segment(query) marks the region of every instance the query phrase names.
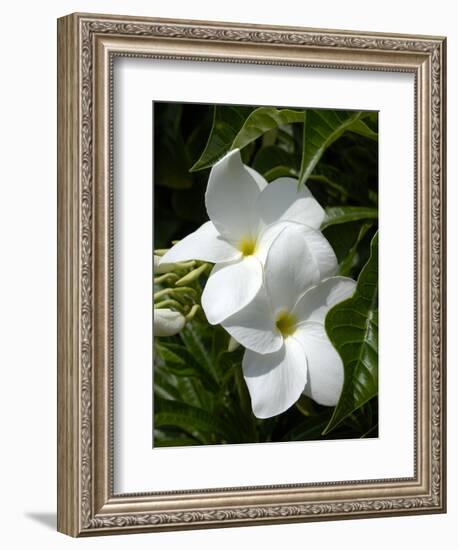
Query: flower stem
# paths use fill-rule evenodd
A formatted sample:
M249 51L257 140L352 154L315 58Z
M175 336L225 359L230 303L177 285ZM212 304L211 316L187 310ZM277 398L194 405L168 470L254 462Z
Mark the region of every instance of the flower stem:
M193 282L198 279L198 278L207 268L207 264L205 263L191 271L177 281L176 281L175 285L178 287L181 287L189 284Z
M154 309L161 309L165 308L172 307L176 309L182 313L184 313L185 310L182 304L181 305L178 301L171 299L167 299L165 300L160 302L156 304L154 304Z
M166 273L164 274L154 278L154 283L157 284L161 283L167 280L171 282L176 281L180 278L179 277L178 275L174 273Z
M174 296L182 295L187 294L195 295L196 291L193 289L189 287L181 287L177 288L167 288L159 291L154 294L154 301L155 301L163 296L169 295L173 297Z
M189 312L185 317L187 321L188 321L192 320L198 311L199 311L200 307L198 304L194 304Z

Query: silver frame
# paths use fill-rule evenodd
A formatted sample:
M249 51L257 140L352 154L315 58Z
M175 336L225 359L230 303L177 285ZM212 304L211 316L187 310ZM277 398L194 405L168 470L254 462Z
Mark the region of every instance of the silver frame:
M58 354L58 530L73 536L337 519L440 512L445 512L445 38L221 23L82 14L74 14L58 20L58 227L59 231ZM415 471L413 478L384 480L218 489L118 495L113 493L112 410L113 357L112 300L113 255L112 172L112 60L117 56L330 68L414 73L416 85L415 112L415 280L416 284Z

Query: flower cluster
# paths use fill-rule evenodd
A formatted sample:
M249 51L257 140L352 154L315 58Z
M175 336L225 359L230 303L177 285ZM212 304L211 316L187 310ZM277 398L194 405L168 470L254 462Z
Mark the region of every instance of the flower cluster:
M322 405L333 406L338 402L343 382L343 367L341 359L328 339L324 327L325 314L335 304L350 297L356 288L353 279L337 276L337 261L330 244L319 230L326 213L305 186L298 187L297 179L279 178L269 184L253 169L243 164L239 151L235 149L214 165L210 173L205 199L209 220L196 231L174 245L159 261L160 266L195 260L214 263L200 300L209 324L221 324L236 341L245 347L242 369L251 397L253 412L258 418L268 418L282 413L294 404L303 393Z
M165 284L165 287L154 293L154 307L153 326L154 336L159 337L173 336L183 329L187 321L191 320L199 311L200 307L196 302L197 293L193 285L202 274L210 268L209 264L194 261L182 262L171 264L161 262L161 255L165 254L167 250L156 250L154 256L154 270L155 276L154 281L155 285Z

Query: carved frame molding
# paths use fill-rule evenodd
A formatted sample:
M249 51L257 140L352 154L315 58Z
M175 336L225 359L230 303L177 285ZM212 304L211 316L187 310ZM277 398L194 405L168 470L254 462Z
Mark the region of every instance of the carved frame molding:
M74 536L144 531L337 519L445 511L445 38L437 38L222 23L76 14L58 20L58 217L59 278L58 303L58 530ZM415 228L416 276L416 390L415 477L406 479L347 482L156 493L114 495L112 489L112 352L111 303L112 259L111 164L112 60L117 56L125 56L257 64L412 72L416 81Z

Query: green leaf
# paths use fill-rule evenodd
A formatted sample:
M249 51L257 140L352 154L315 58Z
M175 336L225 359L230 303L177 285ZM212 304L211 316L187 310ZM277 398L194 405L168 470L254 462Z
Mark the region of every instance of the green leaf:
M272 145L270 146L264 146L259 150L254 159L252 166L256 171L265 176L265 174L279 167L287 167L288 171L294 171L295 167L295 157L278 146Z
M185 146L187 154L190 160L190 165L191 167L200 156L205 147L213 124L214 112L214 106L208 105L204 112L194 111L195 106L194 104L192 111L193 116L192 123L192 129L191 131L185 140ZM189 114L189 108L184 111Z
M322 417L308 417L296 425L282 437L282 441L306 441L322 439L322 432L328 421Z
M165 399L180 399L180 392L174 383L173 377L172 379L169 373L167 372L157 364L156 358L155 357L154 372L154 392Z
M371 255L359 276L355 293L353 297L338 304L329 311L326 317L325 325L328 336L341 357L344 365L344 382L342 392L338 403L328 424L323 433L328 433L337 426L347 417L377 395L378 391L378 232L371 242Z
M216 381L208 370L203 367L184 346L178 344L168 343L156 343L154 348L164 362L164 367L177 376L186 377L196 377L200 379L204 387L212 391L218 391L219 387Z
M339 274L343 276L351 276L352 267L353 268L357 258L358 252L358 247L370 228L372 224L371 222L367 222L362 224L360 230L356 239L353 245L349 251L347 255L340 264L339 269Z
M316 409L315 402L310 398L302 394L296 402L295 405L297 409L301 412L301 414L307 417L317 415Z
M345 207L330 207L326 208L326 218L321 226L321 230L333 225L368 219L378 219L378 208L362 207L347 206Z
M211 166L215 163L229 151L235 138L250 112L253 110L252 107L232 106L225 106L215 105L214 111L212 128L205 148L199 159L195 163L189 171L193 172L204 169Z
M303 111L287 109L277 109L269 107L260 107L252 112L248 117L232 143L231 149L241 149L264 134L280 126L288 124L302 122L303 120Z
M361 440L363 438L378 437L378 423L377 423L360 436Z
M200 443L199 440L179 432L173 432L169 434L168 432L160 430L154 430L154 440L153 447L171 447L182 446L197 445Z
M297 171L289 167L283 166L278 166L269 170L263 174L264 178L269 182L271 182L276 179L282 177L289 177L297 179Z
M162 359L158 359L158 354L155 354L154 375L154 394L161 398L182 401L195 406L202 406L205 400L204 391L199 379L191 377L176 376L165 365Z
M177 400L192 405L206 409L210 409L207 404L206 394L199 383L198 379L176 376L175 378L179 396Z
M203 443L211 443L211 435L219 435L224 437L229 428L225 425L223 421L216 416L198 407L175 401L166 400L155 396L154 408L155 406L154 425L155 429L162 427L171 426L178 428L194 437L198 437Z
M211 353L208 350L206 344L203 340L197 326L192 323L187 323L184 329L180 333L180 337L189 352L194 358L206 371L212 375L215 380L218 380L218 370L212 359Z
M336 255L339 264L346 258L358 237L361 225L361 222L352 222L347 224L337 225L331 225L323 230L323 234L331 245Z
M154 184L160 186L175 189L181 189L190 188L193 183L192 176L189 174L188 169L190 163L180 129L180 125L182 117L182 105L178 104L168 104L156 103L154 109L156 124L155 123L154 157L156 160L154 164Z
M277 109L269 107L261 107L254 110L249 107L215 106L213 125L205 150L190 171L195 171L210 167L222 157L231 149L242 149L263 135L283 125L303 121L303 111L287 109Z
M337 204L343 204L347 202L357 205L365 206L372 205L377 203L377 192L375 196L371 196L373 192L368 183L368 176L367 169L365 173L358 172L355 176L355 171L346 166L338 168L335 166L339 165L338 159L334 159L337 165L332 165L325 163L323 158L316 167L312 175L308 178L307 186L315 179L321 179L322 184L325 189L330 187L334 190L339 192L340 196ZM339 146L338 154L343 156L348 164L348 149L343 150ZM331 163L332 159L328 159Z
M359 120L354 123L350 129L353 132L378 142L378 133L372 130L366 123L361 120Z
M304 184L312 173L315 167L328 147L331 145L347 131L351 129L359 120L362 114L361 112L328 110L305 110L304 121L303 150L301 167L299 181L299 185Z

